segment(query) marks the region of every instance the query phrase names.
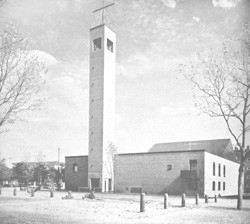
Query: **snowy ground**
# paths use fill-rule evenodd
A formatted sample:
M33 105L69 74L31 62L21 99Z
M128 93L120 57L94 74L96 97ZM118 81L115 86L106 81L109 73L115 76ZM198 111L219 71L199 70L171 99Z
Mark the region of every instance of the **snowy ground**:
M163 209L163 196L146 196L146 210L143 214L139 212L139 195L107 194L96 194L97 200L92 200L88 199L82 200L83 193L72 193L75 199L67 200L61 198L67 194L64 192L55 192L54 197L50 199L50 191L44 191L36 192L35 197L31 197L27 192L17 190L17 196L13 196L13 189L9 188L3 188L0 197L0 224L10 223L17 224L24 224L28 223L32 224L43 223L50 224L83 223L171 223L183 223L187 224L202 223L219 223L223 224L228 223L249 223L250 217L250 200L244 200L243 205L244 209L240 211L236 210L236 199L218 199L218 203L214 203L214 199L210 199L208 204L204 204L204 199L200 199L199 205L195 205L195 198L186 198L186 208L181 208L181 197L169 197L169 208L166 210Z

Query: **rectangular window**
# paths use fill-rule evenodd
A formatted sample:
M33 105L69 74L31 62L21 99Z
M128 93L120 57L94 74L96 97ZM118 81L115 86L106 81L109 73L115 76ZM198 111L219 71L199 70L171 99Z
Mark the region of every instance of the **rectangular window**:
M248 175L247 174L246 179L250 179L250 175Z
M215 181L213 181L212 184L212 190L215 191Z
M250 160L250 158L247 158L248 163Z
M73 166L73 172L76 173L78 172L78 167L76 163L74 163Z
M214 161L213 163L213 176L215 176L216 172L216 166Z
M112 52L113 52L113 42L108 39L107 40L107 49Z
M102 44L101 41L102 43L102 38L100 38L102 37L98 38L94 40L93 41L93 51L95 51L101 49Z
M190 170L197 170L197 160L191 160L189 161L190 165Z
M142 188L140 187L131 187L130 192L133 193L142 193Z
M226 177L226 168L224 164L223 167L223 177Z
M227 189L226 188L226 184L227 183L223 182L223 190Z
M221 188L221 182L218 182L218 189L220 192Z
M249 188L250 188L250 184L247 184L246 187Z
M221 164L218 164L218 175L220 178L221 174Z
M172 165L167 165L167 171L168 171L172 170Z

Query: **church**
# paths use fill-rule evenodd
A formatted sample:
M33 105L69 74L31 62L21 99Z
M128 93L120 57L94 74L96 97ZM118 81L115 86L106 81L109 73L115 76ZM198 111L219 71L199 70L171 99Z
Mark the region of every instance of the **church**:
M237 195L237 181L239 164L234 161L232 153L233 151L230 139L225 139L155 144L149 151L142 153L132 153L111 155L109 150L110 144L114 142L115 94L116 46L116 33L104 23L90 29L90 49L89 72L89 142L88 155L82 156L69 156L65 157L65 186L66 190L79 191L88 191L91 189L100 192L150 193L155 194L160 194L164 193L173 194L193 194L198 192L203 195L206 194L210 196L219 195Z

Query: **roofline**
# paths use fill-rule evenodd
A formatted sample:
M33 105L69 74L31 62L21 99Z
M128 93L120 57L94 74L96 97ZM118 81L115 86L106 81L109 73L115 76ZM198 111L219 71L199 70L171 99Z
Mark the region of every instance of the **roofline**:
M83 155L85 156L65 156L65 158L69 158L82 157L88 157L88 155Z
M99 28L103 26L105 26L110 29L110 30L116 34L116 32L111 28L104 23L100 24L100 25L90 28L90 32L91 31L95 29Z
M175 142L168 142L156 143L152 146L156 145L161 144L168 144L179 143L183 143L198 142L213 141L223 140L227 140L231 141L231 139L230 138L226 138L224 139L215 139L201 140L186 141L182 141L178 142L179 141Z
M205 153L207 153L217 157L219 157L228 161L238 164L240 164L240 162L234 161L224 157L217 155L214 154L210 152L205 151Z
M133 155L142 155L146 154L144 155L153 154L162 154L167 153L165 154L170 153L184 153L188 152L186 153L191 152L205 152L205 149L200 149L198 150L188 150L172 151L168 151L152 152L148 152L132 153L126 153L118 154L119 156L122 155L120 156Z

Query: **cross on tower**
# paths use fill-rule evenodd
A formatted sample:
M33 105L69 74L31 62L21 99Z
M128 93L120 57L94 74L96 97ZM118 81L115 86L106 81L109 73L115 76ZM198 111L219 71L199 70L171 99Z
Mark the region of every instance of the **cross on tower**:
M104 18L105 20L104 15L104 9L108 8L109 7L114 5L116 3L112 3L105 6L104 4L104 0L103 1L103 6L100 8L93 11L92 13L94 13L102 10L102 24L104 24Z

